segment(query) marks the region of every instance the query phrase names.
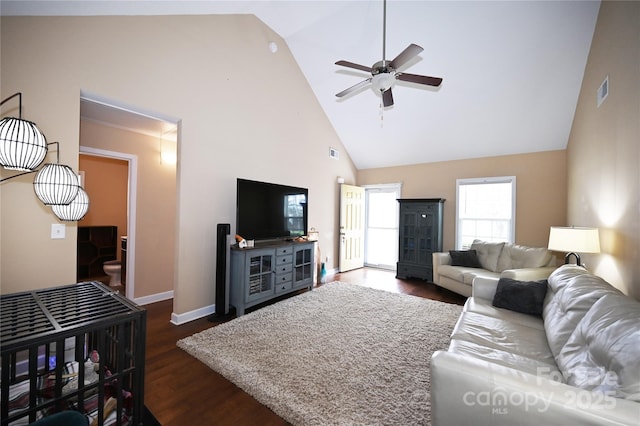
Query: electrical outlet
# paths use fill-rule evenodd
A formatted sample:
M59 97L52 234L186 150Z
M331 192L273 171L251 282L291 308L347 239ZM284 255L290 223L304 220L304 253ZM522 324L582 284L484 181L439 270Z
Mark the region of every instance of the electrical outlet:
M65 238L66 230L66 226L63 224L52 224L51 227L51 239L63 239Z

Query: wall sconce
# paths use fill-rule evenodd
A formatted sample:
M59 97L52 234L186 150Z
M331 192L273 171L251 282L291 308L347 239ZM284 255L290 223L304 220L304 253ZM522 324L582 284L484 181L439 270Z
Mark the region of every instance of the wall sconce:
M18 118L8 117L0 120L0 166L10 170L16 170L24 172L0 180L1 182L27 174L37 172L33 183L35 194L43 204L52 206L54 213L61 220L81 220L88 210L89 202L88 195L80 186L78 177L69 166L59 164L59 142L47 143L45 137L34 123ZM39 170L37 169L44 160L48 152L48 145L57 144L57 162L46 164ZM17 93L1 101L0 105L15 97L19 97L19 114L21 118L22 98L21 93Z
M177 139L176 130L175 129L168 131L163 131L160 136L160 144L161 164L171 165L175 165L177 162ZM173 134L173 136L169 135Z
M33 122L28 121L21 119L22 107L22 94L19 92L1 101L0 106L11 99L17 96L19 99L19 114L18 118L12 117L7 117L0 119L0 165L7 169L25 171L34 171L42 162L47 154L48 148L46 138Z
M549 237L548 249L554 251L567 252L565 259L565 264L569 264L570 257L573 256L576 258L576 265L582 266L580 257L577 252L588 253L600 253L599 233L597 228L573 227L551 227Z

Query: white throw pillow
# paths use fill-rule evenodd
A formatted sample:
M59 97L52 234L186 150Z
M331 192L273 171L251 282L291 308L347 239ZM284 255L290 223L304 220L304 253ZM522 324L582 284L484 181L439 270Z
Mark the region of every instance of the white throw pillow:
M497 272L498 262L499 257L505 243L504 242L496 243L492 243L479 240L474 240L470 248L472 250L476 250L477 257L483 268L493 272Z
M498 260L497 268L498 272L510 269L533 268L542 267L547 265L551 259L552 255L546 248L527 247L525 246L510 244L505 244Z

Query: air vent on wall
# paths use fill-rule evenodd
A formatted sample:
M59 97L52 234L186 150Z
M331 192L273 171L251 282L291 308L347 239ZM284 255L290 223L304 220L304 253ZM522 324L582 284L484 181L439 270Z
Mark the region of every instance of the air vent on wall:
M330 152L329 153L331 158L338 159L339 159L339 151L334 148L330 148Z
M600 86L597 91L597 107L600 107L608 95L609 91L609 89L608 76L606 76L604 80Z

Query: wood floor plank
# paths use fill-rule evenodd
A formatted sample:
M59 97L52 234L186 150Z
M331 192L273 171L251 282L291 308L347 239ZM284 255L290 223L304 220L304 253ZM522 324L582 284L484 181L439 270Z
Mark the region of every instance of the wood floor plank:
M147 305L147 335L145 381L145 404L163 426L180 425L218 425L222 426L265 425L272 426L289 424L235 385L177 347L176 342L183 338L216 325L205 318L196 320L180 326L175 326L169 322L173 310L172 299ZM463 305L466 298L421 280L397 280L393 271L368 268L362 268L333 276L330 280L336 280L364 285L380 289Z

